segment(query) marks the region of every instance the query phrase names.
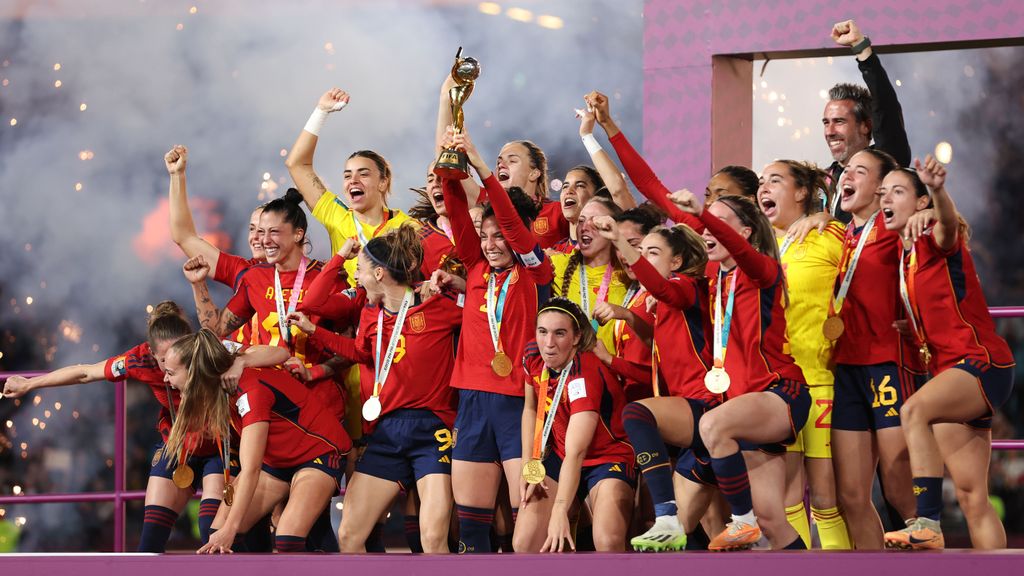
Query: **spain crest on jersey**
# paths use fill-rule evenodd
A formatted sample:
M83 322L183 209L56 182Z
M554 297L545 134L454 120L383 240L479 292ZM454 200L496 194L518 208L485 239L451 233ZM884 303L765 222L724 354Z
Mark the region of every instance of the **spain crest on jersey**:
M418 312L408 318L408 323L411 330L416 333L422 333L426 326L426 321L425 316L422 312Z
M548 218L545 216L541 216L536 219L533 224L533 229L536 234L542 235L547 234L550 230L550 226Z

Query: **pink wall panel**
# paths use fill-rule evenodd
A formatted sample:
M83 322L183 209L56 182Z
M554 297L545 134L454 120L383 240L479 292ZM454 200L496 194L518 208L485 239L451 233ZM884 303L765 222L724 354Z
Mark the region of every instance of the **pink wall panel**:
M703 189L712 169L712 138L716 138L717 150L728 149L718 141L725 138L750 138L749 131L738 131L719 121L719 134L712 133L712 55L830 49L836 47L828 35L833 23L853 17L878 46L1004 40L1018 42L1024 35L1024 1L1008 0L866 0L843 7L839 3L804 0L647 0L644 11L644 154L669 188ZM729 107L743 101L750 108L750 90L742 97L728 96ZM735 149L750 150L749 142Z

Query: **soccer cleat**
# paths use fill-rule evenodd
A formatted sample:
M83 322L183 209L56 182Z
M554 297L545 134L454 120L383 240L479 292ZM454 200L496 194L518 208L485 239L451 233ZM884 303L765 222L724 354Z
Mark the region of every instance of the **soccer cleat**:
M678 521L673 517L665 516L656 518L654 525L645 533L631 539L630 543L634 550L644 552L648 551L652 552L675 551L683 550L686 545L687 539Z
M912 550L940 550L944 548L944 539L939 522L926 518L918 518L908 521L908 526L903 529L885 534L885 545L889 548Z
M708 550L719 551L747 550L759 542L762 535L760 528L756 524L752 525L735 521L728 524L725 530L716 536L708 546Z

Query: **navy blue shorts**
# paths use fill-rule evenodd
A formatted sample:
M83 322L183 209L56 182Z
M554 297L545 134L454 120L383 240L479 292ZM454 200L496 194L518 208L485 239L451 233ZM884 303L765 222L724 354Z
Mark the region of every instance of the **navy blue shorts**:
M471 462L500 462L522 458L521 432L524 398L488 392L472 390L459 390L459 405L453 432L453 445L452 459Z
M964 359L953 367L968 373L975 377L981 392L989 408L988 413L979 418L966 423L970 427L983 430L991 430L994 411L1001 407L1009 398L1012 392L1014 383L1014 367L1000 367L974 360Z
M717 478L713 470L709 453L703 448L697 449L691 448L684 451L680 456L676 463L676 472L689 481L702 485L717 487Z
M262 470L272 476L287 483L290 483L294 475L299 471L306 468L313 468L323 472L335 480L336 484L340 485L340 481L344 474L346 457L335 452L330 452L293 467L285 468L279 468L270 466L264 463L260 466Z
M222 459L218 454L209 456L192 456L188 458L187 465L192 468L194 475L192 486L193 491L198 490L202 485L203 478L208 475L215 474L223 474L223 466ZM171 479L178 461L177 457L169 458L164 453L164 446L162 442L155 446L155 452L152 459L150 476Z
M637 485L637 471L634 462L615 462L581 467L580 483L577 489L577 496L582 499L586 497L601 480L610 478L620 480L628 484L631 488L635 489ZM558 483L562 459L552 452L544 458L545 475Z
M901 425L899 414L903 404L924 382L925 377L915 375L891 362L875 365L860 366L840 364L835 367L835 375L832 426L832 430L865 431L874 431Z
M797 435L806 423L811 403L811 398L806 384L790 380L782 380L773 384L764 391L778 396L786 403L789 410L790 426L790 433L788 437L778 442L763 444L757 444L742 440L737 441L741 450L758 450L773 455L784 454L787 446L796 442Z
M373 431L367 438L367 447L357 462L355 470L360 473L396 482L406 488L414 486L414 482L429 474L451 475L452 434L442 420L431 411L422 409L403 409L390 412L382 416Z

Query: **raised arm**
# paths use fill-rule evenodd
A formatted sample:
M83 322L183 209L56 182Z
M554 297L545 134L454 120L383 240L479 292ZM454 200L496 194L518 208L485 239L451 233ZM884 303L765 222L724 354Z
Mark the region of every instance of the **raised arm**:
M602 148L593 135L593 131L595 123L595 114L588 110L578 110L581 121L579 133L583 143L591 159L613 200L621 209L627 210L636 206L635 199L629 190L625 180L619 168L611 158L609 154Z
M703 225L689 214L678 209L668 198L671 192L660 180L640 154L634 148L612 119L608 107L608 98L599 93L592 93L588 101L592 101L598 122L606 131L624 169L641 194L668 214L673 221L689 225L699 233L703 231Z
M297 188L311 211L315 208L320 198L327 190L313 167L313 159L320 131L326 121L328 114L341 110L349 102L349 94L337 88L333 88L320 97L317 105L293 146L285 162L287 168Z
M330 300L331 296L349 287L347 276L344 266L345 262L358 254L359 246L359 241L349 238L336 255L331 258L308 287L299 305L298 309L313 315L322 315Z
M915 167L922 182L926 185L932 199L935 221L932 234L935 241L939 248L944 251L949 251L957 244L959 231L960 219L954 202L944 187L946 172L945 167L929 154L923 163L919 160L915 160Z
M294 312L288 316L289 324L296 326L310 337L310 341L317 346L355 363L366 364L371 364L373 360L372 351L369 347L369 341L365 338L354 338L343 336L311 322L303 312Z
M189 259L202 253L210 264L212 268L216 269L220 253L218 249L198 235L188 203L186 180L186 169L188 152L186 146L176 145L166 153L164 159L169 175L169 201L170 227L172 239Z
M873 53L869 40L865 46L855 54L863 79L872 97L871 122L873 139L875 147L890 154L903 166L909 166L911 161L911 151L900 104L894 88L885 71L877 54ZM852 48L864 45L866 37L852 19L834 25L831 34L834 41L840 45Z

